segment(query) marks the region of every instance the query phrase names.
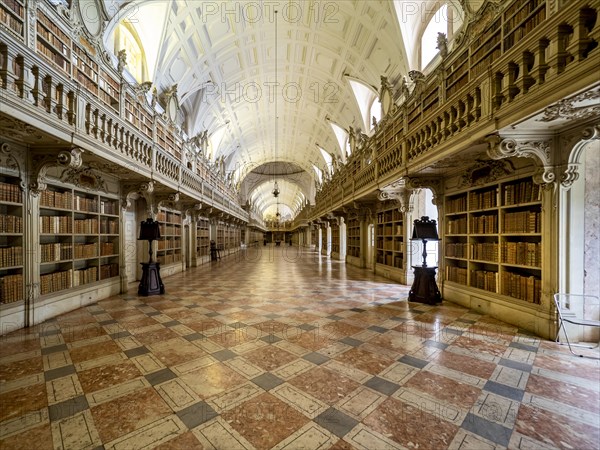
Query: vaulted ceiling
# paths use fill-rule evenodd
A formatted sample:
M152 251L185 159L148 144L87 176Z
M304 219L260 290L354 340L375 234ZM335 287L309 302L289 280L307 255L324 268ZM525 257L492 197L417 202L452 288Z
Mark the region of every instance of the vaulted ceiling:
M266 183L249 183L247 178L257 168L272 162L293 164L306 172L303 182L284 174L279 178L287 181L279 201L295 212L300 196L311 202L315 193L314 184L305 180L315 176L313 165L323 169L325 162L319 148L342 157L342 152L330 121L346 129L350 126L365 131L360 110L349 81L359 80L378 91L382 74L394 83L409 71L403 37L397 17L397 4L387 0L292 1L214 2L196 0L119 2L104 0L108 12L111 7L114 17L106 33L120 20L128 18L137 31L145 48L149 74L159 93L175 84L183 114L182 127L189 137L208 129L214 159L223 156L226 170L234 172L246 200L258 201L259 196L268 197L271 190ZM263 198L261 210L266 213L272 203ZM272 173L270 178L273 182L278 174ZM261 190L261 195L253 194L255 189Z

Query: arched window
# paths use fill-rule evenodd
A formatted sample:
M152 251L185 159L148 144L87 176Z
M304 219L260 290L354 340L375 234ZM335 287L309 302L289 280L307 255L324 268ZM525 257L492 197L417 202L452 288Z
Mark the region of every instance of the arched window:
M147 80L147 71L146 60L143 47L140 38L135 30L128 21L122 21L117 26L115 30L115 56L121 50L126 50L127 62L126 68L139 84Z

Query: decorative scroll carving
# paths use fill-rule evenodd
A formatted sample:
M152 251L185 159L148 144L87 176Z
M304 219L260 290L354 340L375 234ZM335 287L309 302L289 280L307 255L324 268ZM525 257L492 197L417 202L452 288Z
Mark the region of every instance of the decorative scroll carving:
M398 211L402 213L410 213L413 211L414 195L416 191L407 187L406 184L405 179L401 179L384 188L381 189L378 195L378 200L383 201L390 201L395 202L398 206Z
M83 149L78 148L74 148L68 151L62 151L56 156L46 156L34 157L34 168L32 174L32 181L30 184L31 193L35 196L39 195L39 193L47 188L46 179L47 170L53 167L64 167L68 169L79 169L82 165L83 162L82 157Z
M600 140L600 125L595 125L584 129L578 137L577 141L573 146L568 159L567 167L561 176L560 181L563 187L570 188L575 181L579 178L580 159L583 153L584 148L593 140Z
M548 122L559 119L580 120L600 116L600 106L599 102L588 103L592 100L600 99L600 88L585 92L570 98L564 99L546 108L542 117L537 121Z
M26 165L23 152L17 151L12 148L9 143L2 143L0 146L0 166L9 169L14 170L18 175L20 180L19 182L19 186L22 191L25 190L26 185L24 181L25 169Z
M494 160L490 161L486 160L478 160L476 164L470 167L463 175L459 183L459 187L466 186L475 186L491 182L504 177L514 172L514 165L508 160L504 159L502 160Z
M523 157L535 159L538 166L538 171L533 178L534 182L541 184L549 184L554 182L556 178L555 169L552 159L550 142L545 140L533 141L524 141L513 139L504 139L497 135L493 135L485 138L489 145L487 153L490 158L497 160L504 158L515 157Z
M60 180L74 185L80 188L88 190L93 190L107 192L106 183L102 176L97 173L89 167L85 168L68 168L63 171L60 177Z
M181 210L180 199L180 192L170 193L164 194L162 193L154 195L154 200L158 208L164 207L176 210Z
M121 199L121 208L124 210L131 206L131 200L135 200L141 196L146 200L147 208L149 213L149 217L155 218L157 212L152 205L153 203L154 181L142 182L144 183L136 182L121 183L121 190L122 194Z

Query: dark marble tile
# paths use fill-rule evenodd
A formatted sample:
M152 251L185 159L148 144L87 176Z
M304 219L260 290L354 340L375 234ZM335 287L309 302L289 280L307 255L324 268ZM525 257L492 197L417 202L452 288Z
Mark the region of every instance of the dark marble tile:
M145 375L145 377L150 383L153 386L160 384L177 377L177 375L167 368Z
M284 382L283 380L276 376L270 373L265 373L256 377L251 380L253 382L264 390L268 391L278 386Z
M317 365L320 365L330 360L331 359L317 352L313 352L303 356L304 359L313 363Z
M331 407L319 415L313 420L319 425L339 437L342 438L356 426L359 422L351 417L334 408Z
M488 380L484 386L484 390L488 391L493 393L519 402L523 400L524 391L513 387L508 386L503 384Z
M388 396L392 395L400 386L397 384L383 379L376 376L367 381L364 385L370 388Z
M44 377L46 382L50 381L69 375L76 373L75 365L68 365L58 368L49 370L44 372Z
M504 447L507 447L513 430L492 422L468 412L461 426L464 429L480 436L486 439Z
M175 413L190 430L218 416L212 407L205 402L201 401L182 410Z
M53 405L48 406L49 411L49 415L50 421L55 421L60 420L64 418L72 416L80 412L87 410L89 407L86 397L83 395L81 395Z

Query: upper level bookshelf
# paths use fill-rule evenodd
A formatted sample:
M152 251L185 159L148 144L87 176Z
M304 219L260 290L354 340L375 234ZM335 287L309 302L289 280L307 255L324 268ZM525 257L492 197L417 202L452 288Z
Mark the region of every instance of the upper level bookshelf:
M98 64L89 56L85 50L76 45L73 44L72 59L74 70L74 76L87 91L97 96L99 87Z
M404 232L404 223L403 214L395 207L377 213L376 244L376 263L400 269L404 267L404 253L405 249Z
M491 20L481 29L474 32L467 48L456 55L450 55L447 67L445 85L447 98L451 97L457 93L470 82L486 72L493 62L525 37L547 17L547 11L546 0L518 0L509 4L507 8L499 15Z
M541 292L542 233L541 224L541 187L534 183L531 176L518 179L470 189L459 193L447 195L445 199L446 222L444 243L445 267L445 279L452 282L505 295L532 303L539 303Z
M55 292L119 276L119 219L118 198L106 194L80 190L61 185L52 184L40 193L39 206L39 233L40 295L46 295Z
M4 175L0 175L0 304L14 303L24 301L24 265L23 216L24 212L22 191L19 186L19 178Z
M347 227L347 255L354 257L360 257L360 222L357 218L353 218L348 220Z
M165 209L160 209L157 218L159 223L161 238L158 242L157 259L160 264L169 264L181 262L182 258L182 245L181 241L182 229L182 217L181 213Z
M71 38L53 21L42 11L38 8L37 25L37 43L36 47L38 52L54 65L70 76L71 73Z
M24 37L25 4L25 0L3 0L0 4L0 23L6 26L6 28L21 37Z

